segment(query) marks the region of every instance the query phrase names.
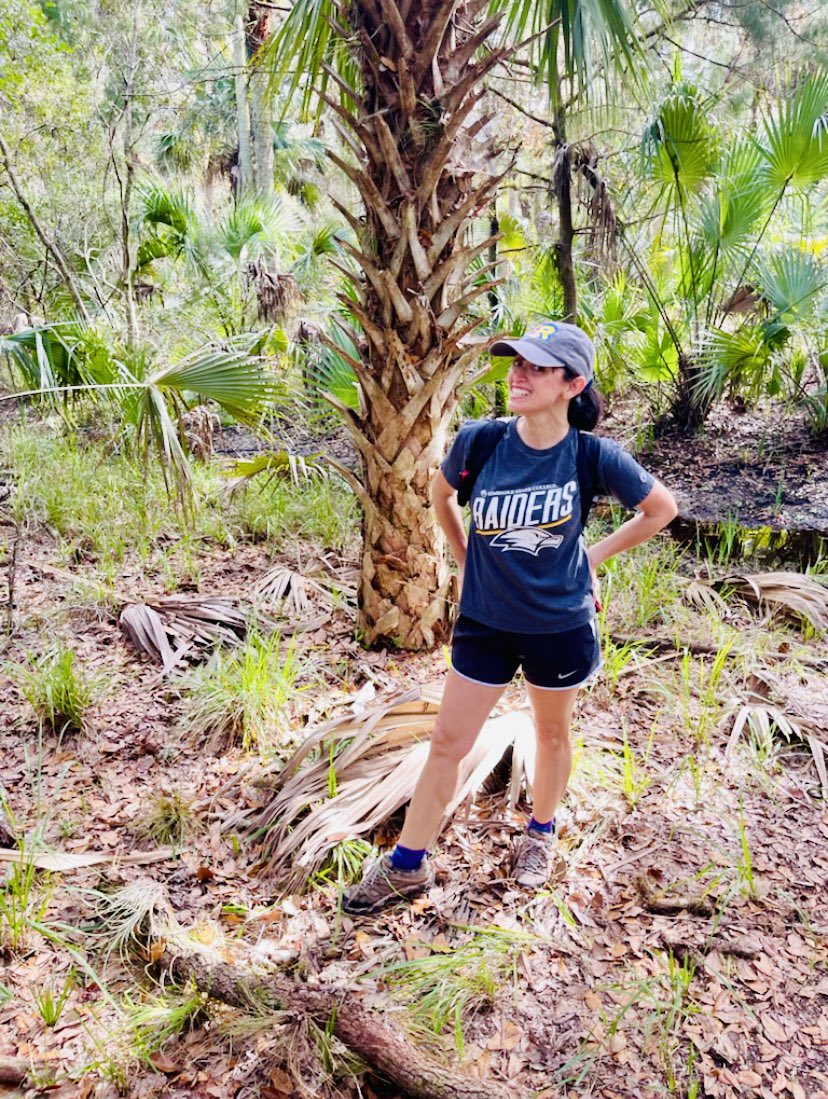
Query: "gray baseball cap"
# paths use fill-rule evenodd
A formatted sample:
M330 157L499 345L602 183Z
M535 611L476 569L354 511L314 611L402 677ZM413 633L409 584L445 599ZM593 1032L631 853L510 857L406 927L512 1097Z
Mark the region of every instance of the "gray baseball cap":
M564 366L572 372L585 378L588 383L592 382L594 376L595 350L592 341L583 330L573 324L555 321L546 321L529 330L521 337L499 340L489 349L492 356L520 356L533 365L544 366Z

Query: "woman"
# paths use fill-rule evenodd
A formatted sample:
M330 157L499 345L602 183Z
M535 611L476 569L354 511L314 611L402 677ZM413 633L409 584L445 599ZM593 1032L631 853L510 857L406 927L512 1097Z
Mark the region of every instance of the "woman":
M537 737L537 755L531 820L518 846L511 873L520 885L539 888L549 879L554 859L555 812L566 788L572 764L569 729L577 693L599 668L600 654L595 618L598 592L596 570L604 561L649 539L677 514L674 497L615 443L582 433L595 427L601 413L601 398L592 390L595 354L590 338L575 325L548 321L519 338L495 342L491 355L513 357L509 373L509 407L516 414L480 471L466 468L478 423L464 426L433 482L431 500L460 569L462 581L460 612L453 635L452 660L426 763L415 789L397 847L374 864L342 898L345 912L365 915L427 890L434 881L427 849L456 790L460 766L505 688L522 666ZM616 530L587 549L580 534L584 468L591 470L592 488L611 495L636 514ZM471 500L471 523L467 537L456 496L463 477L476 474Z

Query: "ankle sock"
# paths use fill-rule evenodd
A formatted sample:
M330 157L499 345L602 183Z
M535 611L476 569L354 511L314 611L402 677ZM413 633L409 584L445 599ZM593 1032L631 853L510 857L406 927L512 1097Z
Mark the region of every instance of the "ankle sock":
M538 821L532 816L526 831L530 831L543 834L550 836L554 834L555 830L555 821L554 816L550 821L543 823Z
M405 871L410 871L417 870L420 866L427 852L426 849L418 850L411 849L397 844L390 856L391 865L395 869Z

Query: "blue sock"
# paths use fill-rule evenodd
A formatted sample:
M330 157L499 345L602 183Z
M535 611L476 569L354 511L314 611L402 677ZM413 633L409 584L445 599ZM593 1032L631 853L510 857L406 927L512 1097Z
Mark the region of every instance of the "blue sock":
M390 859L393 868L404 871L412 871L419 868L427 852L426 849L418 850L410 849L397 844L391 854Z
M551 836L555 830L555 821L554 816L550 821L543 823L537 821L533 816L530 821L527 830L530 831L546 834Z

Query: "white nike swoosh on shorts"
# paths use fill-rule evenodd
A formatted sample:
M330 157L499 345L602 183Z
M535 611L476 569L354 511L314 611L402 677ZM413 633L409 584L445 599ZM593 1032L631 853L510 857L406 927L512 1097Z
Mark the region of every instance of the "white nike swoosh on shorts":
M560 673L557 675L557 679L560 680L568 678L577 673L578 669L576 669L568 673L562 675Z

